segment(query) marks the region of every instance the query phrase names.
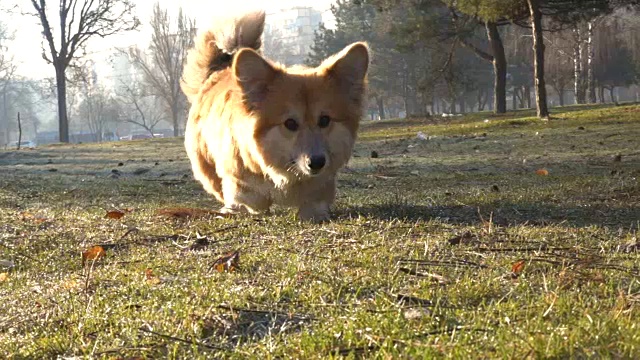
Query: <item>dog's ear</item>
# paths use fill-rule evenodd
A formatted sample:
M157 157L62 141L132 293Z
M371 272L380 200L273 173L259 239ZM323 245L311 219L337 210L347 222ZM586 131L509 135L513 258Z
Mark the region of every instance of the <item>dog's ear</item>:
M361 99L366 83L366 77L369 65L369 49L366 43L358 42L348 46L329 60L331 62L327 70L329 76L338 80L339 82L354 100Z
M269 86L278 73L278 70L253 50L246 48L239 51L236 55L233 64L233 72L242 90L245 100L251 106L259 105L265 98L267 94Z

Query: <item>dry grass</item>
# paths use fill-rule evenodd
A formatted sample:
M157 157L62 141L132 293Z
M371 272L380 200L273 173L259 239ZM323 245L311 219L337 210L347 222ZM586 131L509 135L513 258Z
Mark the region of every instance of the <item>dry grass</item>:
M478 113L438 125L415 120L365 124L353 161L339 177L339 200L331 223L323 225L298 224L290 210L277 208L271 216L223 218L203 210L219 207L192 179L180 139L44 147L0 155L0 357L17 358L91 357L96 358L325 358L329 357L424 358L639 357L640 252L637 234L640 218L640 106L561 108L550 122L538 122L526 111L498 117ZM218 272L212 266L217 258L238 249L241 257L233 272ZM107 256L82 264L81 252L100 244ZM107 211L118 209L125 213L120 219L104 218ZM545 168L549 175L536 175L536 170ZM430 140L415 138L421 130Z

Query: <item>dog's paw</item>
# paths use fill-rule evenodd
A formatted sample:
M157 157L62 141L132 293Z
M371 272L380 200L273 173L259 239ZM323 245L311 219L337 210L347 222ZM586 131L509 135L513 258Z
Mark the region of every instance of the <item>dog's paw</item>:
M242 205L238 204L229 204L231 205L226 205L219 210L220 213L229 215L238 214L246 212L246 210Z
M325 222L330 220L329 204L324 203L316 203L312 204L306 204L299 208L298 214L298 218L303 221L315 223L320 223Z

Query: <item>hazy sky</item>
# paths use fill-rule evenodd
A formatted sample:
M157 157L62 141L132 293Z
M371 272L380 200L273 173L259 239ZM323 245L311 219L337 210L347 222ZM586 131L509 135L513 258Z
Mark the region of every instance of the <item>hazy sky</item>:
M328 10L333 0L187 0L178 1L172 0L135 0L137 15L142 23L141 28L137 31L102 39L98 38L91 38L88 50L97 61L104 60L111 54L113 46L125 46L135 44L145 46L149 41L150 33L147 25L155 2L159 2L162 7L168 9L170 14L177 14L177 10L181 6L185 14L196 19L196 23L200 27L211 22L211 19L226 13L232 13L249 9L263 8L268 13L295 6L311 6L320 10ZM30 0L12 0L15 4L20 4L17 13L10 14L4 11L0 12L0 21L11 31L15 31L15 40L8 50L14 57L18 64L18 74L34 78L53 77L53 66L44 62L41 55L42 28L35 17L19 14L20 10L24 12L33 10ZM51 6L57 5L57 1L50 0ZM12 1L1 0L5 5Z

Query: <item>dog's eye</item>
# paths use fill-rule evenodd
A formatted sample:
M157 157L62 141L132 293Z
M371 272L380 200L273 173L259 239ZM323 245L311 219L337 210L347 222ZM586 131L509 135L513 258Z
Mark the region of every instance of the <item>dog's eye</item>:
M291 131L295 131L298 129L299 125L296 120L289 118L284 122L284 126L289 130Z
M326 128L328 125L329 127L330 120L331 120L329 116L325 115L321 115L318 122L318 126L321 128Z

